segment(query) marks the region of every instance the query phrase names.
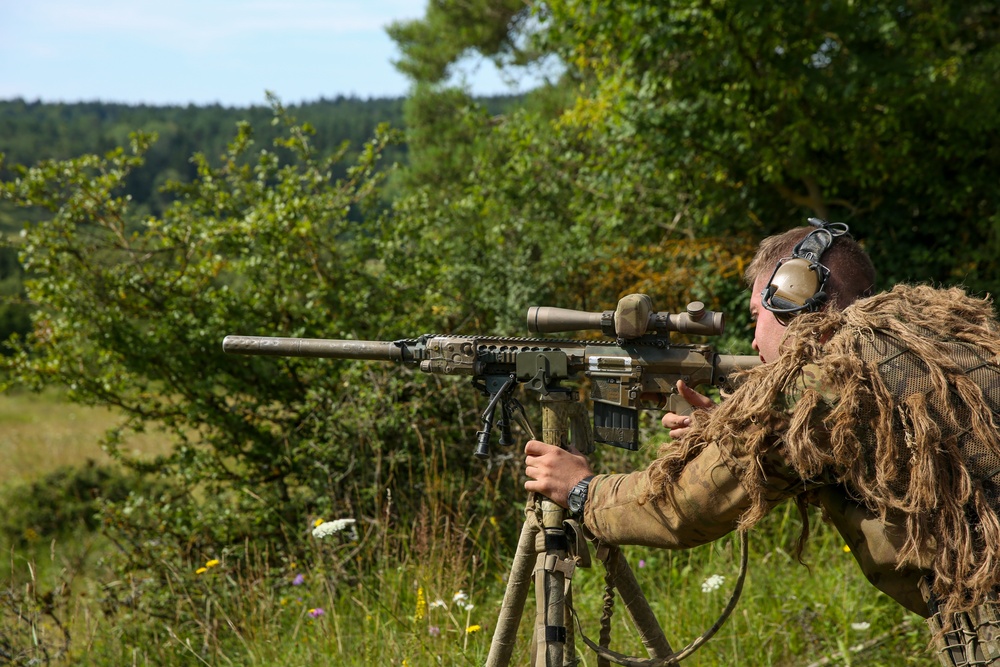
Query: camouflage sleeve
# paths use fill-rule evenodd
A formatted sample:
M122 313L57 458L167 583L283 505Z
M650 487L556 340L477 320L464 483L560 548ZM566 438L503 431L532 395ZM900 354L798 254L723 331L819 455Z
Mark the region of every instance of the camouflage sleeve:
M684 469L674 483L654 500L643 500L656 494L652 493L646 470L628 474L597 475L591 483L584 518L585 526L599 539L617 545L631 544L676 549L690 548L718 539L734 529L742 515L750 506L748 495L739 478L746 465L760 466L767 474L766 501L771 506L828 482L819 480L805 482L787 464L776 447L760 460L743 460L723 451L714 443L709 443ZM789 409L794 406L797 394L793 391L784 400Z
M921 562L902 567L898 563L899 552L905 538L905 526L888 519L882 520L853 497L832 471L810 480L803 480L782 456L779 438L765 455L757 458L735 455L711 442L690 461L662 497L644 502L651 494L648 472L596 476L592 481L584 515L584 525L598 539L615 545L640 545L673 549L690 548L716 540L736 528L741 515L751 506L748 495L740 480L747 466L754 466L765 473L765 500L770 507L800 494L823 509L824 517L840 532L865 575L872 584L911 611L927 616L927 609L917 585L929 563ZM776 408L792 411L806 390L818 390L827 409L836 405L837 396L828 390L817 368L807 366L791 381ZM820 447L825 431L818 422L814 430ZM817 410L816 420L820 421L826 410Z
M716 446L709 445L684 468L677 480L666 492L665 496L643 502L649 494L649 480L646 470L628 474L598 475L592 480L584 515L584 523L594 536L605 542L618 545L641 545L672 549L691 548L720 538L735 528L741 515L749 506L747 494L737 478L733 475ZM774 494L774 503L779 502L792 494Z
M844 539L852 555L871 584L906 608L924 617L929 615L928 607L919 588L919 581L930 572L931 560L930 554L922 554L917 563L901 565L898 557L906 539L905 519L889 516L883 520L852 498L843 485L833 485L820 488L811 500L823 509L824 518L834 526Z

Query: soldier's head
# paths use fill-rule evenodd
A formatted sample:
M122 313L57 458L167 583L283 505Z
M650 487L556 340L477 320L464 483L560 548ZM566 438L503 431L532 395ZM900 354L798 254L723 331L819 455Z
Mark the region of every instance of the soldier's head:
M779 262L792 256L795 247L812 232L816 231L816 226L797 227L784 233L765 238L761 243L744 276L751 291L751 314L756 323L753 347L765 363L777 357L788 319L792 314L776 314L764 306L762 294L771 281ZM820 258L820 263L830 271L824 289L826 297L822 308L844 308L859 298L870 295L874 288L876 273L871 260L861 247L847 233L834 238Z

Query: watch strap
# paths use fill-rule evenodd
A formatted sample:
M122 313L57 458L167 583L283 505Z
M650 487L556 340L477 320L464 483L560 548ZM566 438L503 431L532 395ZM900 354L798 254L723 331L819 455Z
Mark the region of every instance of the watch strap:
M577 483L571 491L568 497L568 503L571 517L577 519L582 519L585 506L589 491L589 486L591 481L595 475L589 475Z

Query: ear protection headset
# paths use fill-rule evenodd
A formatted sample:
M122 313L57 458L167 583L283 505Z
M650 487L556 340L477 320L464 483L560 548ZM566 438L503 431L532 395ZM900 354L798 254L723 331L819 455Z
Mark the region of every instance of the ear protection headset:
M825 290L830 274L830 270L819 261L832 244L835 238L848 233L849 229L845 223L831 223L815 218L808 218L809 224L818 228L812 231L795 246L791 256L780 260L761 294L761 302L763 307L774 314L781 324L787 324L793 316L803 312L814 312L820 309L829 298Z

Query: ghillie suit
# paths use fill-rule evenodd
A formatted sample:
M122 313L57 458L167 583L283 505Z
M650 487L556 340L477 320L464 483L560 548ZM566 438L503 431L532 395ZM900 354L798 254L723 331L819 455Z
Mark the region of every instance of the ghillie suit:
M991 602L1000 584L1000 332L990 301L972 298L960 289L936 289L926 286L898 286L893 290L857 302L844 310L802 315L790 322L779 359L748 372L741 387L715 410L698 413L691 432L653 464L654 488L664 488L709 441L723 449L752 502L740 522L745 529L756 522L768 511L766 455L776 451L807 483L841 483L883 523L889 516L904 522L907 536L898 556L898 566L914 565L932 572L929 593L949 634L937 632L938 642L961 643L963 630L969 645L991 645L979 659L962 655L945 664L991 664L989 652L1000 647L1000 640L983 640L983 633L997 633L997 603Z

